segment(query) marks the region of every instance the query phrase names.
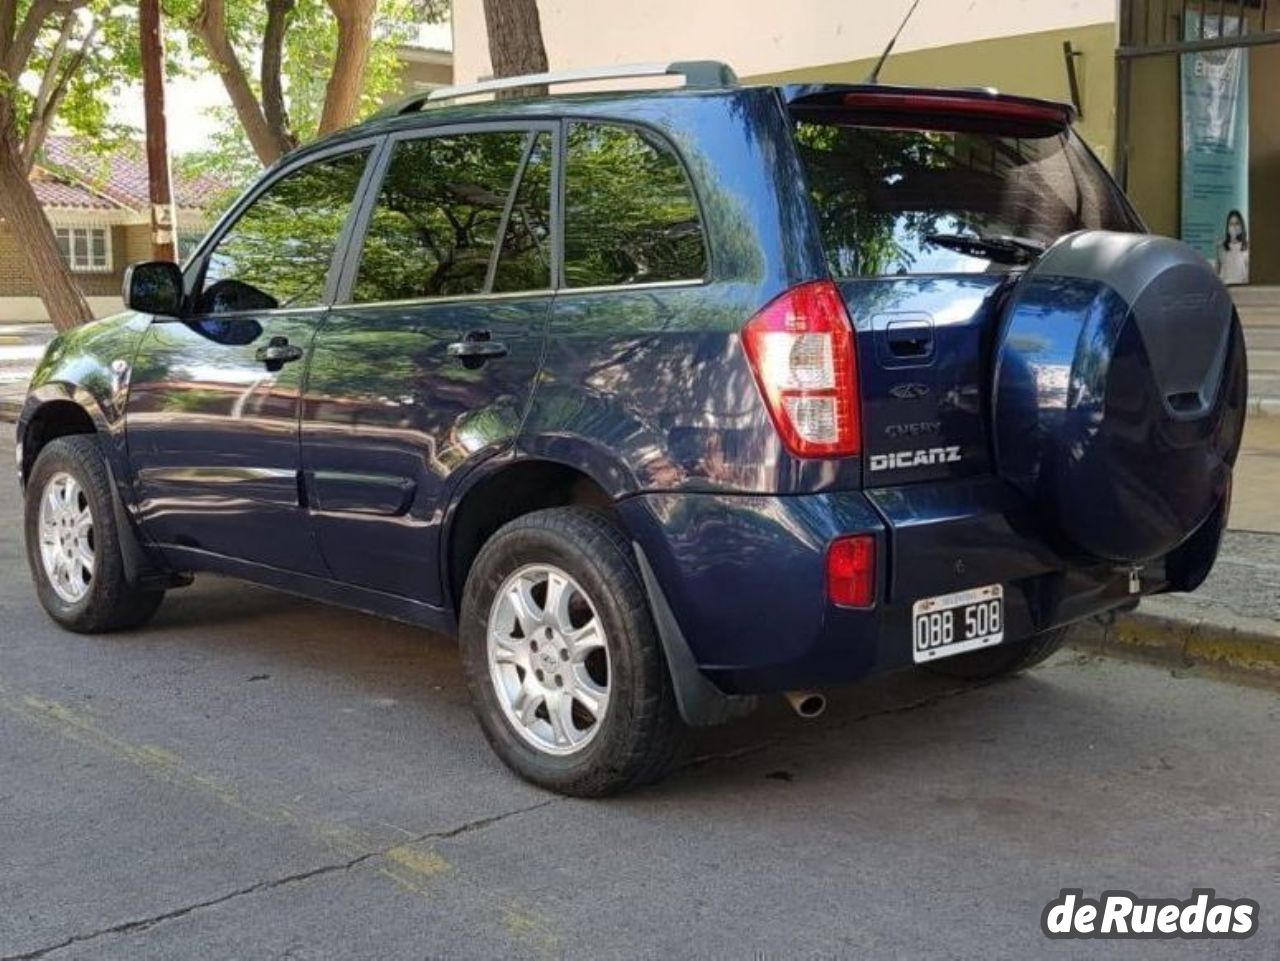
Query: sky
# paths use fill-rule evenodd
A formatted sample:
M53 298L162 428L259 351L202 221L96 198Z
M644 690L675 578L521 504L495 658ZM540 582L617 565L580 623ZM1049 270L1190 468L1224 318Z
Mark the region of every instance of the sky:
M210 115L210 108L231 105L218 76L210 71L198 77L173 78L166 85L166 101L170 153L175 156L203 149L208 146L218 122ZM112 98L112 113L115 120L137 127L140 135L143 127L143 104L140 83ZM420 29L418 45L434 49L452 49L452 35L450 25L446 24L425 25Z

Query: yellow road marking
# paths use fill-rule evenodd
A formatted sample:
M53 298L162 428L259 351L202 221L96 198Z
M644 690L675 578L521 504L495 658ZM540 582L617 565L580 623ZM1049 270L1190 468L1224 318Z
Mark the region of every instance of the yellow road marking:
M430 885L452 874L451 884L474 890L477 905L498 909L503 930L545 955L560 953L561 940L548 921L536 916L514 900L495 902L493 895L474 880L462 877L449 861L423 841L400 844L389 848L372 832L310 815L290 806L251 799L224 780L200 771L172 751L156 745L137 745L103 729L90 716L58 702L36 696L13 694L0 682L0 708L26 721L137 769L150 778L179 787L265 823L292 826L349 861L364 857L375 863L376 872L424 899L430 899ZM387 827L409 834L394 824Z

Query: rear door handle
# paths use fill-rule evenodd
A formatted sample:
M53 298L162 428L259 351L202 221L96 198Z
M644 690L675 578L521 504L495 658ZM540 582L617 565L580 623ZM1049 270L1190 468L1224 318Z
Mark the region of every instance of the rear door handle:
M491 332L482 330L469 332L462 341L450 343L447 348L448 355L462 360L468 366L477 366L489 360L504 357L510 352L505 344L491 340Z
M924 359L930 357L933 351L933 333L929 324L911 321L890 323L885 331L885 338L890 352L894 357L904 359Z
M301 347L289 344L288 339L280 335L271 338L267 345L260 347L255 353L256 360L265 364L269 371L278 371L284 364L302 359L304 352Z

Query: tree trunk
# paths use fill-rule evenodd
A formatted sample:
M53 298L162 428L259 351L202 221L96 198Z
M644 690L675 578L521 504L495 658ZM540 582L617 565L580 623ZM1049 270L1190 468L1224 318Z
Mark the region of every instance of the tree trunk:
M263 39L261 62L261 76L262 106L267 123L278 140L289 143L291 149L297 145L288 116L282 83L283 63L283 47L289 19L297 0L266 0L267 16Z
M54 326L62 332L92 319L92 314L85 298L75 283L59 251L53 230L45 216L26 174L16 145L11 134L0 142L0 204L8 229L12 231L26 267L26 275L33 282Z
M484 0L483 4L494 76L498 78L547 72L548 61L543 40L536 0ZM500 96L534 96L546 94L546 86L539 85L506 92Z
M318 128L318 136L322 136L350 125L357 115L371 48L375 0L329 0L329 5L338 22L338 42L336 55L326 90L325 102Z

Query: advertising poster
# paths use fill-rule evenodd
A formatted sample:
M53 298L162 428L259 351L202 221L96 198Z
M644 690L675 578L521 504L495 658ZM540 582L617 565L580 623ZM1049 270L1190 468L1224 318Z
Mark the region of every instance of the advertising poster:
M1244 48L1185 53L1181 58L1182 158L1181 239L1199 251L1214 265L1221 279L1229 285L1249 283L1248 197L1248 115L1249 111L1248 54ZM1202 24L1199 12L1187 11L1187 39L1240 35L1241 22L1237 17L1208 15Z

